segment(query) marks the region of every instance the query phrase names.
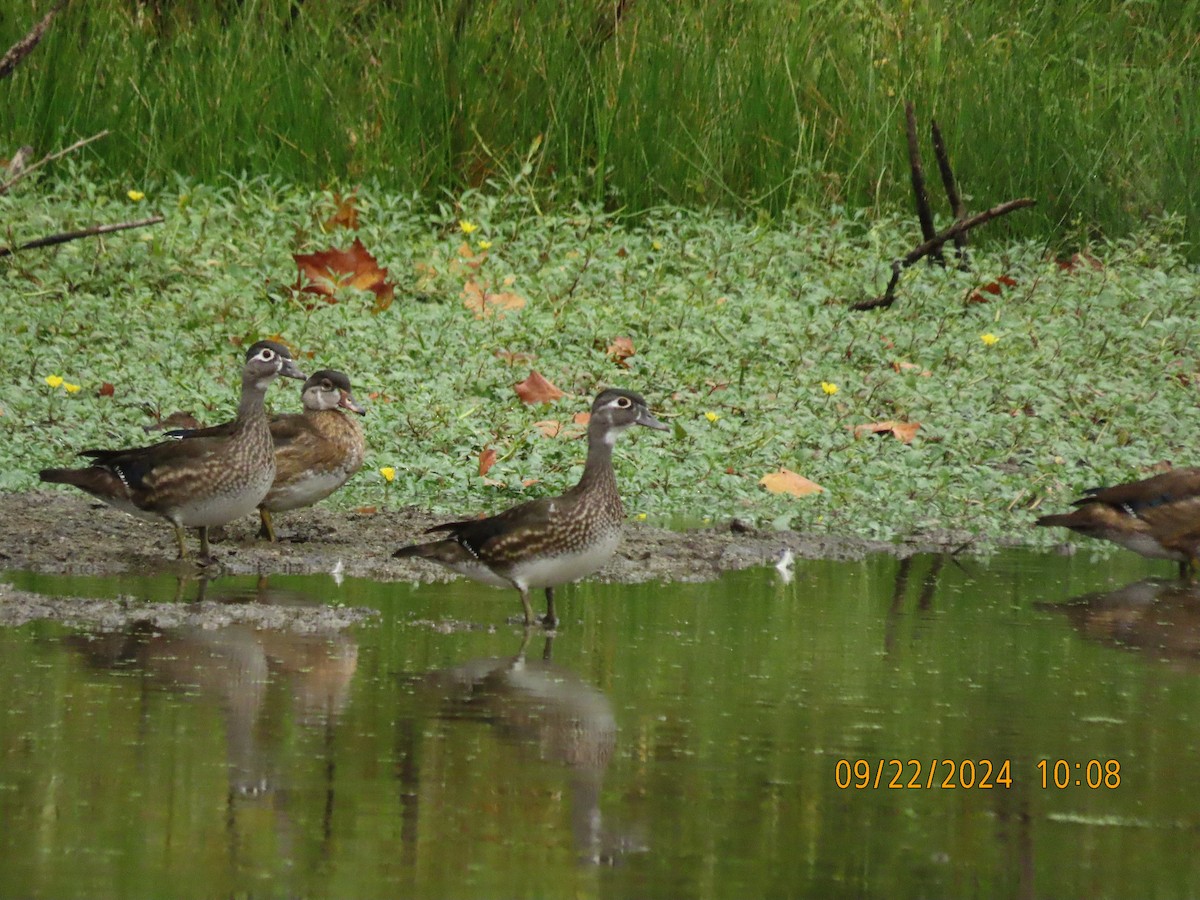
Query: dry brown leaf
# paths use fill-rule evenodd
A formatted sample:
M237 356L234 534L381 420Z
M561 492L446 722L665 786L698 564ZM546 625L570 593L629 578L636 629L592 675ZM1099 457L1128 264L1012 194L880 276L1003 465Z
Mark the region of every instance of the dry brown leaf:
M624 368L629 368L629 364L625 361L636 353L632 339L626 336L617 336L607 348L607 354L613 361L617 365Z
M542 420L532 424L544 437L551 438L557 437L562 429L561 423L556 420Z
M572 418L573 422L578 425L585 426L585 427L590 423L591 413L589 412L578 412Z
M115 393L115 388L113 384L108 382L103 382L101 386L98 390L98 396L103 397L112 397Z
M906 360L899 360L893 361L891 365L894 371L898 373L917 370L919 377L931 377L931 371L923 368L919 365Z
M374 516L377 512L377 507L373 506L363 506L355 509L355 512L361 515L368 516Z
M890 420L884 422L860 424L846 427L852 430L856 440L867 434L877 434L890 433L904 444L910 444L920 427L920 422L899 422Z
M797 497L801 497L823 492L823 488L810 480L782 466L779 471L766 474L758 483L772 493L787 493Z
M464 285L462 292L464 306L475 314L476 318L482 319L491 316L502 317L505 312L518 310L526 306L526 299L513 292L490 293L486 286L469 279Z
M357 230L359 226L358 221L358 211L356 203L357 198L356 192L352 192L343 198L339 193L335 193L333 198L335 207L335 212L322 223L323 230L327 232L340 228L352 230Z
M522 403L532 404L552 402L562 397L564 393L535 370L531 370L529 377L513 386Z
M348 250L331 249L310 254L293 254L300 273L293 290L320 295L330 304L338 303L338 293L346 287L372 292L376 298L371 312L381 312L390 306L394 297L394 285L387 281L387 269L379 267L376 261L357 237Z
M536 358L536 354L523 352L517 352L498 350L494 352L495 357L511 365L532 363Z
M479 473L480 477L486 476L488 472L495 463L497 456L496 450L490 447L486 447L481 450L479 457Z

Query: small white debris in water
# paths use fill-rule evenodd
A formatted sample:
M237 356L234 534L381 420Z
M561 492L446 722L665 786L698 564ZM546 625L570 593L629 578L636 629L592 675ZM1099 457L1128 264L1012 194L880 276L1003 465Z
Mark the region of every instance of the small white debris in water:
M790 583L793 577L792 567L794 560L794 555L790 549L786 547L781 550L780 555L775 564L775 566L782 580L786 583Z
M340 587L344 579L344 562L339 558L334 565L330 572L330 574L336 585Z

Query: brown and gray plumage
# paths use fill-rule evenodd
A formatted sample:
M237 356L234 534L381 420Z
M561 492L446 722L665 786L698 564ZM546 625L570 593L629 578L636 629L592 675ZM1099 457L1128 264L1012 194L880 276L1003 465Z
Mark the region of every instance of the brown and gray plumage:
M348 377L340 371L325 369L314 373L302 386L303 413L273 415L269 421L275 452L276 471L272 486L259 505L261 523L260 536L272 541L276 539L271 513L301 508L318 502L340 488L361 468L365 453L365 438L360 424L341 410L347 410L361 416L366 412L355 402ZM170 433L188 440L228 434L235 423L227 423L207 428Z
M1195 575L1200 557L1200 467L1186 467L1172 470L1143 480L1090 490L1072 504L1078 508L1069 513L1039 517L1034 524L1041 526L1061 526L1091 537L1110 541L1149 558L1171 559L1180 563L1180 577Z
M287 348L273 341L259 341L246 352L237 416L224 434L121 450L88 450L79 454L93 459L91 466L78 469L45 469L39 475L43 482L70 484L119 509L145 519L168 522L174 527L180 559L187 555L183 529L193 526L199 530L202 556L209 555L207 528L224 524L253 511L269 490L275 477L275 453L264 405L265 393L277 376L304 379Z
M556 626L553 587L583 578L601 568L613 555L619 543L624 516L611 458L616 436L634 424L668 431L649 411L643 398L635 392L612 389L601 392L593 402L588 430L588 449L584 472L578 484L559 497L536 499L489 518L452 522L433 527L428 531L449 533L443 540L398 549L394 557L418 557L432 560L458 573L494 586L516 588L520 593L526 626L534 621L529 595L531 589L545 588L548 611L541 621L550 628Z

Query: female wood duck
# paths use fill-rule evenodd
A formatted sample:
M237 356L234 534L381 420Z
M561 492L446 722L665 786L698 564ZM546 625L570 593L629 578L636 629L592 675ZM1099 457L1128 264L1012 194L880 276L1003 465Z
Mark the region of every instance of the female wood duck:
M1149 558L1171 559L1180 562L1180 578L1195 575L1200 555L1200 467L1178 468L1143 480L1089 490L1073 504L1077 509L1069 513L1039 517L1034 524L1040 526L1062 526L1087 536L1111 541Z
M261 522L260 537L276 541L271 513L301 508L320 501L341 487L362 467L365 451L365 440L361 424L341 411L348 410L361 416L366 412L354 401L348 377L342 372L326 369L314 373L302 386L303 413L273 415L269 421L275 452L276 471L273 484L259 505ZM235 424L231 422L207 428L169 432L173 436L190 439L228 434Z
M238 412L227 433L124 450L89 450L79 454L93 459L91 466L79 469L47 469L40 472L41 481L73 485L119 509L145 519L167 521L174 527L180 559L187 557L183 528L192 527L199 529L202 556L209 557L208 527L227 523L253 511L271 487L276 471L275 455L264 404L265 392L277 376L304 379L287 348L273 341L258 341L246 353Z
M549 628L556 627L553 587L583 578L601 568L613 555L619 543L624 514L611 461L616 436L634 424L660 430L670 430L650 413L642 396L630 391L611 389L598 394L592 406L588 432L588 450L584 471L578 484L559 497L535 499L488 518L444 523L427 531L449 533L443 540L401 548L393 556L427 558L472 579L495 586L516 588L520 593L526 627L534 623L529 591L544 587L548 609L541 622Z

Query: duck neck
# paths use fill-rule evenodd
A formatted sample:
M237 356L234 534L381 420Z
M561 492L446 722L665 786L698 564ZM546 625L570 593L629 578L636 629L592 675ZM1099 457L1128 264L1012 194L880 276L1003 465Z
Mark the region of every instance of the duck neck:
M615 430L605 429L597 426L589 429L588 438L588 451L584 470L578 486L579 489L590 488L594 490L597 485L615 484L615 474L612 463L613 447L617 433Z
M243 376L240 399L236 419L236 425L239 430L256 421L266 422L265 405L266 389L269 383L255 380L252 376Z

